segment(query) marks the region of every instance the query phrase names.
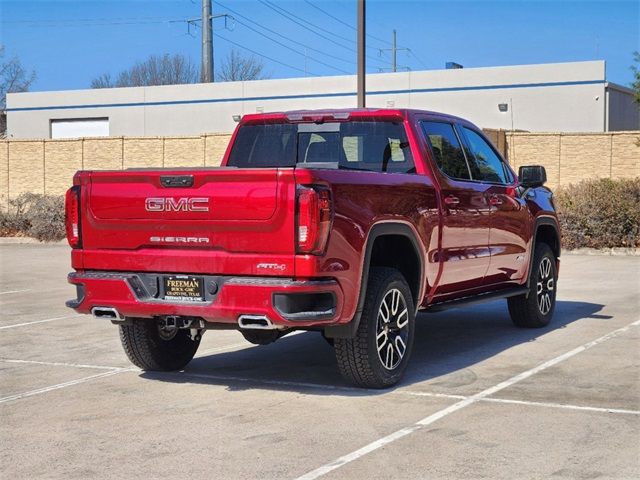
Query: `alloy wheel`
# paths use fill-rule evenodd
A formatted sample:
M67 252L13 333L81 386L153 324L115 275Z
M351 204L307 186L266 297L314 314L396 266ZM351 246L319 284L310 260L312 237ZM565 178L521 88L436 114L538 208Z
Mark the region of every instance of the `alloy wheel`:
M395 288L388 291L385 295L380 305L377 316L376 339L376 345L379 358L385 369L390 370L394 369L399 365L403 358L407 349L407 344L409 333L409 313L405 299L400 290Z
M551 260L545 256L540 263L538 271L537 286L537 302L539 310L542 315L547 315L551 309L552 305L552 299L555 287L555 280L553 276L553 270Z

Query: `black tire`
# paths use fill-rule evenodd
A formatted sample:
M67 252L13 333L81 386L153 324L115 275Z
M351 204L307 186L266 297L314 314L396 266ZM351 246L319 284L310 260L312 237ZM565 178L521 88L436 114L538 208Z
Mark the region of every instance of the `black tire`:
M415 309L410 289L404 277L395 268L375 267L370 270L361 319L354 338L346 339L334 338L334 346L339 370L344 378L355 385L367 388L386 388L395 384L402 378L411 354L415 330ZM384 315L380 313L384 301L388 302L390 298L397 306L395 313L393 311L394 304L385 303L388 321L384 321ZM403 342L405 350L400 354ZM379 344L383 353L379 354ZM396 296L396 290L401 296ZM404 309L407 310L405 319ZM401 300L405 305L400 305Z
M546 326L550 323L555 309L557 286L557 269L555 256L551 248L545 243L538 243L535 248L534 257L530 277L528 293L507 299L509 312L512 320L516 326L526 328L541 328Z
M173 334L162 334L157 322L153 320L133 318L130 325L120 325L120 338L126 355L133 364L144 370L153 371L173 371L183 369L193 358L200 344L200 339L193 341L189 335L189 330L183 329L176 329Z

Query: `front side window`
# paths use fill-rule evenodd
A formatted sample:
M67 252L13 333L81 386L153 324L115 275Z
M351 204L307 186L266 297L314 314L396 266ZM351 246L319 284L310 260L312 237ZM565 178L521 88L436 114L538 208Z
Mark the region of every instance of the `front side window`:
M455 179L470 180L471 176L462 147L456 135L452 124L441 122L422 122L422 126L430 147L432 154L439 169L448 176Z
M472 171L473 178L476 180L504 184L508 183L504 165L502 161L485 139L479 134L473 130L465 127L461 127L467 139L470 151L470 167Z

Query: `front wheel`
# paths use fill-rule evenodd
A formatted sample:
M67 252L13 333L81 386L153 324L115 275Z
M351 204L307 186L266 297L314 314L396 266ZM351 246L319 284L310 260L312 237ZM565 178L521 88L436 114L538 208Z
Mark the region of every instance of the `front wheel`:
M540 328L548 325L553 315L556 301L557 279L556 259L550 247L544 243L536 244L529 284L529 292L526 294L508 298L508 307L511 318L516 326L530 328Z
M407 366L412 349L415 329L415 312L411 291L404 277L394 268L373 267L370 273L362 315L354 338L346 339L335 338L334 346L339 369L345 379L359 386L369 388L384 388L392 386L400 380Z
M187 329L168 329L164 328L154 320L149 319L133 318L129 324L120 326L120 339L127 356L132 363L144 370L153 371L170 371L181 370L192 360L200 344L200 339L192 340Z

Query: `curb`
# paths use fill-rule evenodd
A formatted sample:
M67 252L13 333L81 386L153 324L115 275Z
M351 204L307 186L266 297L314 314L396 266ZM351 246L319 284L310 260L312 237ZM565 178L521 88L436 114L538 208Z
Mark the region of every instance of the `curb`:
M560 255L576 255L599 256L640 256L640 248L614 247L612 248L601 249L589 248L580 248L572 250L562 250Z

